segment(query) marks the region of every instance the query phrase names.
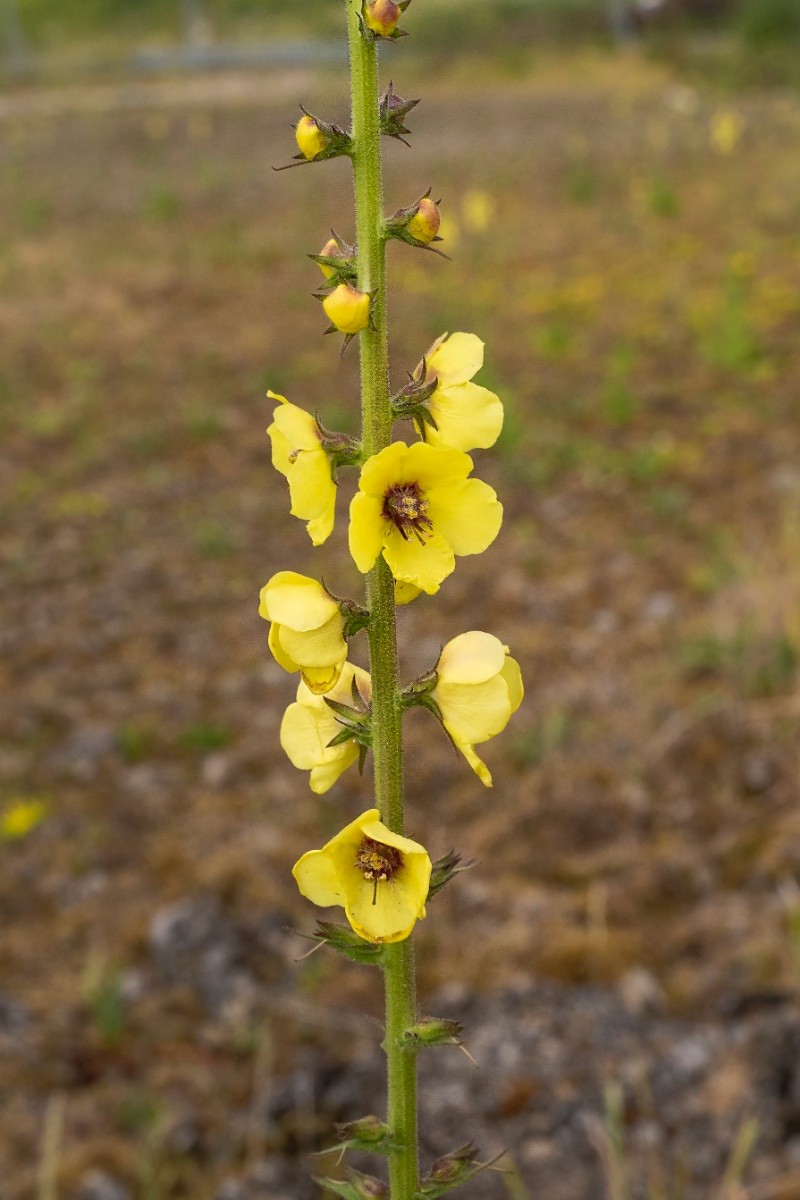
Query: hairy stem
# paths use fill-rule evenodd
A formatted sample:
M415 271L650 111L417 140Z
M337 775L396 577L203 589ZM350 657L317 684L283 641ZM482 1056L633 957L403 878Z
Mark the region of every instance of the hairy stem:
M347 0L351 72L353 160L356 218L358 283L361 290L374 293L373 326L360 333L360 349L363 447L372 456L390 444L393 424L389 398L385 249L376 43L362 35L360 24L361 0ZM371 616L369 635L373 699L372 722L376 804L385 823L396 833L403 833L403 759L393 577L381 557L367 578L367 598ZM396 1148L389 1160L391 1200L412 1200L418 1186L415 1054L401 1042L403 1032L416 1022L416 1009L413 949L410 938L388 947L385 971L386 999L386 1047L388 1074L388 1121Z

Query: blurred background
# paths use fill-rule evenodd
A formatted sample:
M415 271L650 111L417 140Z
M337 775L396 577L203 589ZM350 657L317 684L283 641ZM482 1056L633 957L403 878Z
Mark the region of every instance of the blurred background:
M497 633L521 661L529 694L505 735L485 748L496 786L486 793L425 712L408 714L409 832L440 856L452 847L478 863L437 897L417 939L422 1012L462 1019L478 1070L454 1048L431 1051L423 1063L423 1152L426 1160L476 1136L486 1157L506 1149L505 1169L471 1185L484 1200L795 1200L800 1194L800 761L798 757L800 630L800 3L796 0L414 0L403 24L414 36L382 52L383 81L421 102L411 115L413 149L386 144L386 202L391 211L434 187L451 262L390 245L393 373L398 385L438 334L463 328L486 340L484 382L504 398L507 422L498 446L474 457L507 506L504 530L486 557L462 560L435 600L422 597L400 615L405 675L431 666L443 641L470 627ZM308 1157L333 1140L332 1123L382 1109L379 976L324 952L303 959L317 914L296 894L289 866L371 802L369 777L347 776L324 798L283 757L276 734L295 685L269 658L257 589L279 568L322 574L337 593L359 595L360 580L346 554L346 479L335 535L314 554L270 463L268 386L346 431L357 428L357 348L340 360L312 292L321 279L304 255L354 231L347 162L273 173L292 158L299 105L346 125L348 107L341 4L322 0L0 0L0 603L0 1198L8 1200L302 1200L322 1194L308 1176L337 1172L336 1156Z

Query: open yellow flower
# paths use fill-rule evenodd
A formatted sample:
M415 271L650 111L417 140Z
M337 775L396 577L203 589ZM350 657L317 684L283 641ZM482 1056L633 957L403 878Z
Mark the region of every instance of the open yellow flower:
M508 649L495 636L479 631L472 631L457 636L444 646L436 668L437 680L431 696L438 705L445 728L468 763L486 786L492 786L492 775L474 750L474 745L487 741L504 729L513 713L519 708L524 692L519 665L509 654Z
M393 833L380 821L378 808L363 813L319 850L312 850L303 855L292 870L302 895L321 907L343 906L350 925L361 938L374 943L395 943L408 937L418 919L424 919L432 866L430 857L423 846L403 836Z
M267 396L280 402L273 415L273 423L266 429L272 443L272 462L276 469L288 479L292 514L307 522L307 529L313 545L321 545L329 536L334 526L336 489L330 456L323 447L318 423L310 413L287 401L284 397L268 391Z
M484 344L475 334L458 332L451 335L444 335L436 341L425 356L425 373L421 381L429 383L435 380L437 386L425 404L435 422L435 426L417 421L419 432L432 446L467 451L476 448L488 448L494 444L502 429L504 413L502 404L498 396L486 388L470 381L483 365Z
M443 579L454 570L456 556L476 554L486 549L496 537L502 521L502 507L493 489L481 480L467 478L473 465L469 456L458 451L439 449L422 442L410 446L398 441L367 460L361 471L358 492L351 502L349 540L351 555L362 574L370 571L381 552L395 579L410 584L431 595L437 592Z
M329 790L341 775L359 756L359 747L353 739L333 746L328 743L342 733L343 727L325 701L329 699L348 706L353 704L352 688L354 679L359 694L366 704L371 700L371 682L369 673L345 661L336 685L324 696L314 693L303 681L299 684L296 701L287 708L282 721L280 732L281 745L294 766L310 772L309 784L312 791L320 795Z
M344 637L344 618L339 604L317 580L291 571L283 571L274 575L260 591L259 615L270 621L269 646L278 664L288 672L301 671L303 683L315 694L327 693L335 686L347 657L347 644Z

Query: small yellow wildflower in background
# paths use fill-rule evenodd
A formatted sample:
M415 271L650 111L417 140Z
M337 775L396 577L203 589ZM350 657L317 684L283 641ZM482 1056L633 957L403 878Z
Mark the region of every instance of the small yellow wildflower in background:
M424 918L432 868L431 859L423 846L405 837L393 833L381 822L378 808L363 813L319 850L313 850L304 854L295 865L293 873L302 895L321 907L343 906L348 922L359 936L372 943L393 943L408 938L417 920Z
M494 199L490 193L479 189L472 189L466 193L463 200L462 211L465 228L469 231L475 233L483 233L488 229L495 215L496 207Z
M344 619L339 605L317 580L291 571L283 571L274 575L260 591L259 615L270 621L269 646L278 664L289 673L301 671L303 681L314 694L322 694L331 690L337 682L347 656L347 644L343 635Z
M320 430L316 420L311 414L287 401L284 397L268 391L267 396L280 402L273 415L273 422L267 430L272 443L272 461L275 468L286 477L289 485L291 504L291 514L307 522L307 529L313 545L321 545L329 536L334 526L336 490L330 458L322 445Z
M502 429L504 415L502 403L496 394L470 381L483 365L484 343L474 334L458 332L451 335L445 334L432 345L425 357L425 381L436 380L437 387L425 404L436 424L435 428L426 422L424 426L424 439L435 447L467 451L476 448L488 448L494 444ZM419 432L423 434L423 424L417 421Z
M346 283L341 283L323 301L323 309L334 327L341 332L352 336L365 329L369 322L371 301L370 296Z
M299 150L305 159L312 160L328 146L328 139L313 117L307 114L300 119L295 129L295 137Z
M508 649L495 636L479 631L472 631L460 635L447 643L442 650L436 669L437 681L432 695L439 707L444 726L456 745L485 786L492 786L492 777L486 766L475 752L474 746L488 740L501 732L521 703L524 693L519 665L509 654Z
M21 840L42 823L48 814L49 806L45 801L39 798L29 798L13 801L0 813L0 841L9 842Z
M360 572L370 571L381 552L395 579L412 584L431 595L438 591L442 581L455 569L455 556L479 554L493 542L501 526L503 509L493 489L481 480L467 478L474 465L469 456L458 451L439 449L422 442L410 446L398 441L367 460L360 474L359 489L350 506L349 549Z
M719 110L712 118L710 135L711 143L715 150L724 155L729 155L733 153L740 142L744 129L744 123L742 117L734 110Z
M359 756L359 748L353 740L332 747L329 743L342 732L342 727L325 701L329 699L348 706L353 704L352 686L354 680L359 694L366 704L371 700L371 681L368 672L345 661L337 684L324 696L316 694L302 681L298 688L296 701L287 708L282 721L280 732L281 745L294 766L310 772L309 786L314 793L321 794L329 790L341 775Z

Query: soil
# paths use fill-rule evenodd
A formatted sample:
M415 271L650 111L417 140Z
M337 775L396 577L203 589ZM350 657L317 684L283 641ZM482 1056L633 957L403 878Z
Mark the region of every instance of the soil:
M422 1007L463 1018L480 1073L454 1048L424 1062L425 1157L476 1137L487 1157L508 1147L520 1176L482 1174L471 1194L595 1200L609 1174L603 1090L619 1082L634 1197L643 1194L713 1196L750 1119L759 1123L746 1174L751 1200L800 1196L798 1084L800 508L798 96L771 92L720 98L638 60L566 59L518 79L393 80L401 94L425 96L413 115L414 149L387 147L387 206L393 210L433 187L443 201L448 262L391 246L394 373L398 383L439 333L471 329L487 341L484 383L501 393L508 415L500 445L474 459L506 504L504 530L489 555L463 560L435 599L421 598L400 614L403 672L409 679L431 666L443 641L470 627L501 635L522 665L528 697L506 734L485 748L496 786L486 792L422 711L407 719L409 831L439 856L452 847L477 863L436 898L417 938ZM346 163L272 173L292 156L297 102L335 121L347 119L341 79L306 74L185 84L5 98L0 113L0 420L3 432L0 627L0 858L0 1088L4 1094L0 1189L3 1200L33 1200L52 1161L60 1200L247 1200L310 1196L308 1152L330 1143L332 1121L381 1106L380 1030L354 1013L381 1017L378 974L320 953L302 959L316 915L295 891L290 864L371 803L368 770L319 799L282 755L276 733L295 685L269 658L257 589L279 568L322 575L335 592L359 597L361 582L345 552L347 478L333 538L314 553L269 462L267 386L319 413L327 427L356 429L357 359L352 347L341 362L311 292L320 280L303 255L352 230ZM43 820L16 838L7 813L41 800Z

